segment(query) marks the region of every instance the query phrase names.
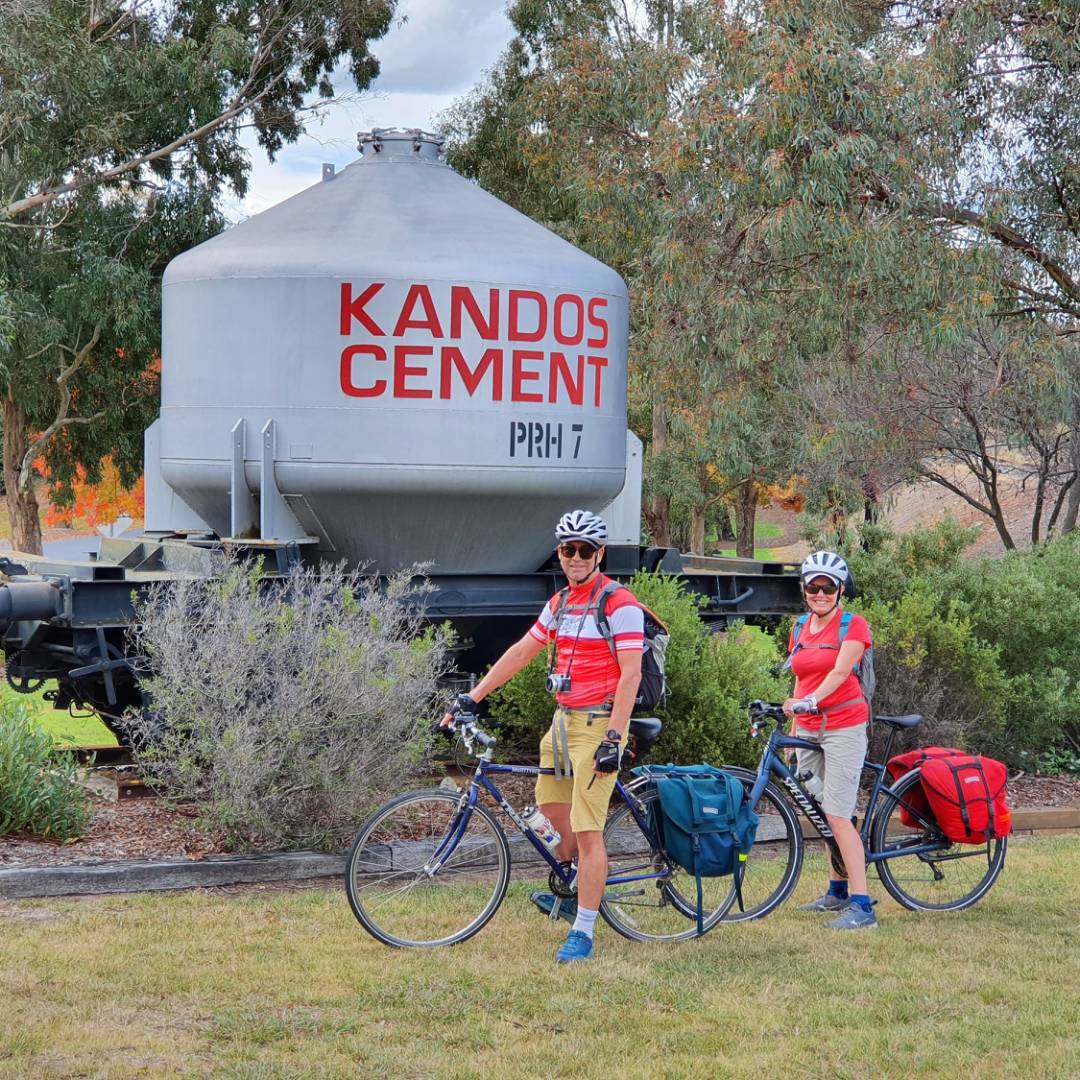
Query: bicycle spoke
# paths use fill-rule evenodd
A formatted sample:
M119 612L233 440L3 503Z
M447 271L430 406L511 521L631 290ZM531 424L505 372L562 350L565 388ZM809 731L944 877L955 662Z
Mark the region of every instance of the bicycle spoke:
M960 910L978 901L994 883L1004 863L1006 842L1003 838L981 846L951 844L937 829L936 824L927 824L922 816L903 815L913 824L905 823L900 812L908 805L903 796L920 781L917 771L906 775L885 795L874 817L871 848L890 857L877 862L878 874L889 893L903 905L916 910Z
M421 792L395 799L363 825L348 859L347 886L350 903L361 924L380 940L392 945L427 946L462 941L484 925L500 904L509 878L509 853L503 832L488 810L474 807L463 830L459 796L443 792Z

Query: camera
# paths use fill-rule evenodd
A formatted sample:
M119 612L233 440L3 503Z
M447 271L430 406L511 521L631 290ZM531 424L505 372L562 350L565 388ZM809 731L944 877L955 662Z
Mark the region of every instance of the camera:
M553 694L569 692L571 689L571 678L569 674L561 675L552 672L547 675L546 682L546 688L548 692Z

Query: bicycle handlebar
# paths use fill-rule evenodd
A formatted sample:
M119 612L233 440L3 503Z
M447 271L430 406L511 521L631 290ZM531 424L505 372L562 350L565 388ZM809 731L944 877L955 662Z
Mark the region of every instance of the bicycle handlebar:
M477 742L486 749L494 747L497 741L495 737L487 734L478 726L474 715L463 713L459 713L451 722L449 726L450 730L460 732L467 749L471 752L473 742Z

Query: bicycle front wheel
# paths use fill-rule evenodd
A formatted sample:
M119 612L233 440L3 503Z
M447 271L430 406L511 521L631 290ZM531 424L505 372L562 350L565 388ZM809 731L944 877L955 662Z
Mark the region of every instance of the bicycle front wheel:
M605 921L621 935L635 941L680 941L698 936L696 879L677 865L670 865L663 854L640 828L627 801L611 811L604 829L604 838L609 860L608 880L600 910ZM703 878L703 933L716 925L734 901L733 879L729 877ZM655 787L642 777L626 787L628 798L632 799L644 819L650 805L657 798Z
M476 934L493 916L506 894L510 873L510 852L504 832L495 818L484 806L465 807L462 796L442 789L406 793L384 805L363 823L353 844L346 864L346 891L352 909L360 924L379 941L394 947L430 947L457 944Z
M878 874L887 891L902 905L913 910L960 910L972 906L989 891L1003 868L1007 846L1007 838L996 839L982 845L954 845L941 832L932 816L908 802L906 796L921 782L918 769L905 774L892 788L886 790L875 814L871 832L871 852L890 856L876 863ZM911 848L933 846L931 851L911 852ZM906 817L915 824L904 823L901 810L907 810Z
M753 810L760 818L754 844L745 861L741 890L741 902L738 898L724 917L725 921L739 922L763 918L781 905L789 896L799 880L804 856L804 841L796 814L789 800L771 782L766 785ZM748 797L757 779L757 773L743 768L725 766L723 770L741 780Z

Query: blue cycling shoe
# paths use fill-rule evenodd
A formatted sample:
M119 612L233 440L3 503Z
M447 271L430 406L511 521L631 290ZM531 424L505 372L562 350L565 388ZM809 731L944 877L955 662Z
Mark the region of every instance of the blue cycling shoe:
M593 950L593 939L583 932L576 930L571 930L565 942L557 954L556 962L562 964L589 960L592 956Z
M556 898L552 893L537 891L530 894L530 900L541 912L550 917L555 904ZM577 898L563 898L559 908L559 917L563 918L572 923L576 920L577 912Z
M843 912L839 917L825 924L826 928L838 930L852 930L876 928L879 924L873 911L867 911L853 902Z

